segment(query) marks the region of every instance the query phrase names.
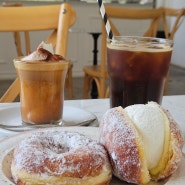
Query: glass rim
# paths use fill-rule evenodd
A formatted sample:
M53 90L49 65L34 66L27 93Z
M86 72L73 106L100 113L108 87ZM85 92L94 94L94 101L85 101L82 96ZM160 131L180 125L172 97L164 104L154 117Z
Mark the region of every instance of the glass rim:
M107 39L107 43L116 44L121 45L121 44L140 45L153 44L151 45L162 44L167 45L173 47L174 42L172 42L174 41L169 39L163 38L152 37L138 36L114 36L112 39L108 38Z
M34 60L21 60L26 56L17 56L19 57L15 57L13 60L13 62L18 63L27 64L25 65L29 64L27 65L32 64L39 64L43 63L47 65L48 64L49 65L53 65L57 63L68 63L71 61L66 59L60 59L55 61L53 60L54 61L50 60L46 61L48 60L36 60L38 59Z
M30 61L23 61L20 59L24 57L16 57L18 58L14 58L13 61L15 68L18 69L30 71L47 71L45 70L52 71L63 70L67 70L69 65L69 61L64 60L54 61L49 61L51 62L45 61L34 60Z

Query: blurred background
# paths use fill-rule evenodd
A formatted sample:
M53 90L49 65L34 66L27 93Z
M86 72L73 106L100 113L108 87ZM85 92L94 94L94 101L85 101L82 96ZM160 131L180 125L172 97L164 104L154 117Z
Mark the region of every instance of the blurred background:
M101 17L99 13L99 7L96 0L68 0L64 2L70 3L75 10L77 14L77 20L74 26L71 28L69 38L68 52L67 57L72 61L73 65L73 99L78 99L82 98L83 94L83 76L84 78L83 67L86 65L91 65L93 61L94 40L91 33L99 33L98 41L98 50L97 55L98 61L100 60L101 48ZM184 53L185 43L184 31L185 29L185 21L182 19L180 27L177 31L175 35L174 42L174 49L170 69L169 91L168 93L169 95L176 94L185 94L185 71L184 73L185 66L185 51ZM6 88L12 81L16 76L15 70L13 65L12 60L17 54L16 53L15 46L12 33L0 33L0 91L1 95ZM162 6L165 7L180 8L185 7L185 0L104 0L104 4L123 7L150 8L154 8ZM126 25L126 29L120 26L121 33L128 35L133 35L135 34L140 35L145 28L147 23L136 22L131 24L128 20L123 24ZM21 3L25 6L38 5L59 4L65 1L60 0L18 0L20 1L14 0L8 1L0 0L0 4L7 3ZM41 32L39 33L30 33L32 51L38 46L40 42L46 38L49 32ZM159 24L158 32L159 30L159 36L163 37L163 31ZM169 24L174 22L173 18L168 20ZM137 30L132 27L137 24Z

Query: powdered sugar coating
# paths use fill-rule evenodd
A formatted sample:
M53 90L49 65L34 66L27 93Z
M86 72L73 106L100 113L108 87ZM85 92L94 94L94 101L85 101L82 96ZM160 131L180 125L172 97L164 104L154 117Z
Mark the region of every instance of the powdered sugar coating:
M103 170L107 170L109 165L108 161L107 154L103 146L99 144L95 141L83 135L76 132L64 131L58 128L58 129L39 131L32 134L25 139L15 148L12 166L18 170L23 170L31 174L33 173L42 176L62 176L69 177L84 178L90 176L95 176ZM12 174L16 182L17 180L16 174Z

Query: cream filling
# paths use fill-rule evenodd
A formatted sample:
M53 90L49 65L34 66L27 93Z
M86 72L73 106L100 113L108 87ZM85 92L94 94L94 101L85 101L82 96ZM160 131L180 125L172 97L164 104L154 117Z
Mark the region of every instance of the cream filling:
M142 138L144 144L146 155L147 164L148 170L150 170L156 167L157 167L162 155L163 155L163 151L165 139L165 125L169 125L169 121L168 120L164 114L157 105L153 104L154 103L150 103L145 105L141 104L134 105L126 107L125 109Z
M150 170L150 173L154 178L157 177L160 172L163 171L169 159L170 143L171 138L170 127L170 123L168 118L164 112L163 111L163 110L158 107L160 111L163 116L164 122L165 131L164 134L165 134L164 137L164 143L163 152L157 166L154 167L154 168ZM152 103L151 106L153 106ZM155 104L154 106L156 106Z

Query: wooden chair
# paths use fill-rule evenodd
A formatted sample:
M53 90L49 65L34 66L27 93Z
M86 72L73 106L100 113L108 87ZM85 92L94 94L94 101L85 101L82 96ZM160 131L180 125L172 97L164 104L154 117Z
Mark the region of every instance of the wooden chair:
M167 8L162 8L164 9L163 24L165 34L165 38L173 40L176 32L180 26L182 22L182 21L184 18L185 13L185 9L183 8L179 9L169 8L165 7ZM172 25L172 21L169 22L171 23L169 26L168 18L173 18L174 20Z
M34 31L51 30L52 32L50 36L44 41L47 43L51 43L55 48L55 53L66 57L67 53L68 41L69 28L75 23L76 19L76 14L72 7L68 3L64 3L61 5L35 6L21 7L0 7L0 32L29 32ZM1 98L0 102L13 102L18 95L20 91L19 83L19 79L17 78ZM68 89L69 94L68 95L70 100L72 97L72 64L70 64L68 70L66 82ZM29 34L26 41L26 53L30 53L30 39ZM18 46L21 47L21 43L19 42ZM17 50L21 50L20 48Z
M182 21L184 18L185 13L185 9L183 8L179 9L169 8L165 7L167 8L163 8L164 13L163 16L163 26L164 30L165 38L172 40L174 40L174 37L176 32L180 26L182 22ZM169 75L171 74L168 74L164 89L164 95L167 95L168 93L168 87ZM168 19L172 18L173 18L173 21L171 20L170 22L171 24L170 25ZM173 25L172 23L173 22Z
M118 20L116 19L122 20L126 20L126 19L130 21L132 20L136 20L140 21L143 20L147 20L149 21L147 30L142 35L146 36L155 37L157 34L158 24L159 22L162 18L163 14L163 10L162 8L156 9L143 9L127 8L113 7L109 6L105 6L105 10L107 14L114 35L120 35L119 31L118 30L113 21ZM106 40L107 34L106 34L104 22L102 22L102 35L101 54L101 58L100 65L94 66L84 66L83 70L85 74L84 81L84 93L83 97L88 99L88 94L90 90L92 80L94 80L96 83L98 91L98 98L103 98L108 97L109 92L107 91L109 90L106 86L106 82L108 78L108 76L106 64ZM123 24L123 26L127 27L128 26ZM135 29L138 30L137 26Z

